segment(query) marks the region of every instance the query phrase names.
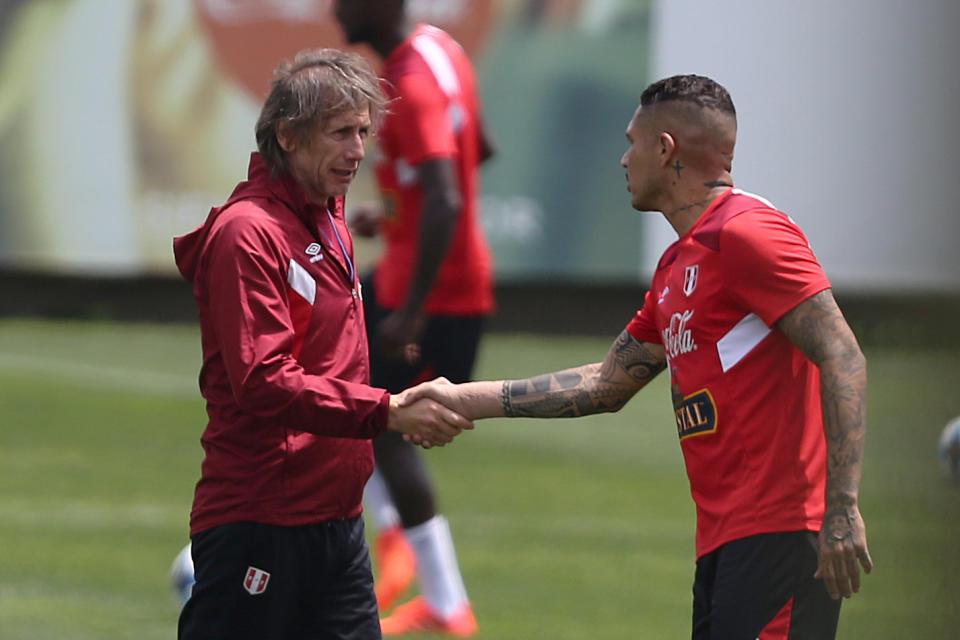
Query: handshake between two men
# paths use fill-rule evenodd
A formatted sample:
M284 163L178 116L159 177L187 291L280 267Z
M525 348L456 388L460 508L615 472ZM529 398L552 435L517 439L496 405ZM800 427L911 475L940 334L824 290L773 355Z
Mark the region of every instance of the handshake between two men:
M489 403L470 403L461 391L468 387L492 383L474 383L467 385L456 385L441 377L407 389L401 393L392 395L390 399L390 415L388 423L388 430L402 433L405 440L425 448L445 445L465 430L474 428L473 419L503 415L502 411L498 414L493 407L487 408L482 406Z

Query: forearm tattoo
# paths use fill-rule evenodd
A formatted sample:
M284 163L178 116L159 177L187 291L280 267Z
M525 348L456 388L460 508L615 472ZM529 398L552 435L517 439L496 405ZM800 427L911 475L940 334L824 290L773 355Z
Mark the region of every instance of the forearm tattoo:
M665 368L665 359L656 355L624 331L615 342L605 361L568 370L546 374L523 380L504 381L501 391L501 400L505 415L509 417L575 417L619 410L644 385Z
M598 386L588 390L584 384L584 376L576 371L566 371L538 376L530 379L504 382L501 395L505 415L509 417L575 417L613 410L623 405L617 401L621 391L611 386Z
M578 394L577 387L582 381L582 375L571 371L541 375L525 380L505 381L502 392L505 414L510 417L574 417Z

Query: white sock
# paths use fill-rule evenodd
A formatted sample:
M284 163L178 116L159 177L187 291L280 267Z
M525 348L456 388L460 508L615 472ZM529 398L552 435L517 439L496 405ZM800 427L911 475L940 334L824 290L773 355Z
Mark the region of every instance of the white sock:
M365 486L363 500L373 519L375 528L379 531L400 525L399 514L392 500L390 492L385 480L376 467Z
M426 522L405 530L407 537L415 552L421 593L434 610L447 619L467 600L467 595L459 567L448 522L443 516L438 514Z

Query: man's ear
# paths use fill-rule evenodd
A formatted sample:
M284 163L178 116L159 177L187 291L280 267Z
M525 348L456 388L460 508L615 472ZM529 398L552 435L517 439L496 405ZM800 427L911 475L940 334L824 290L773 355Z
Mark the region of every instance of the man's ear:
M285 121L281 121L276 124L275 132L278 143L285 152L290 153L294 151L297 147L296 140L290 133L289 128L289 123Z
M677 143L675 138L668 132L661 132L658 139L659 143L659 161L662 167L669 165L677 149Z

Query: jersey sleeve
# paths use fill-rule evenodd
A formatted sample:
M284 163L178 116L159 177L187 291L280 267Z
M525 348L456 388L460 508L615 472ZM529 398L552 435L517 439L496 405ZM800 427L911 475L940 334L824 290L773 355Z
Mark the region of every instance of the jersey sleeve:
M449 101L434 79L426 75L410 73L400 78L397 85L399 98L391 107L391 127L394 131L398 149L407 163L413 167L431 158L457 155L457 142L448 110Z
M759 211L736 216L723 227L720 242L720 251L731 257L725 262L727 278L734 296L744 306L761 318L767 326L772 326L786 313L811 296L831 287L830 283L802 231L787 215L772 211Z
M626 330L631 336L640 341L658 344L663 343L650 312L654 307L652 288L645 295L643 307L638 311L627 325Z

